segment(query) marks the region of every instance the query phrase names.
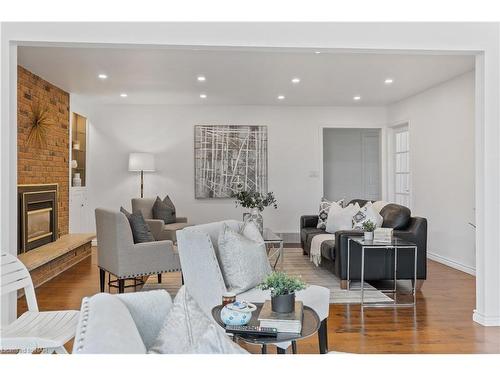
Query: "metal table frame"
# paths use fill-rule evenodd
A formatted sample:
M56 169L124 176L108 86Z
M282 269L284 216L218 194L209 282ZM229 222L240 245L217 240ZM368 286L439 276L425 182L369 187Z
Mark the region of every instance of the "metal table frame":
M271 258L277 256L275 263L274 261L273 269L275 270L279 261L280 269L283 270L284 254L284 243L283 239L271 230L265 227L263 236L265 245L268 250L268 257ZM275 245L279 245L276 249ZM269 238L273 236L275 238Z
M361 291L361 307L412 307L416 305L417 266L417 245L407 242L400 245L396 243L390 243L386 244L379 242L380 243L375 242L371 244L364 244L357 241L361 237L348 237L347 257L347 290L356 290L350 288L350 259L351 241L357 243L361 248L361 285L360 289L355 289ZM394 272L393 289L385 290L378 290L383 293L390 293L394 294L394 302L377 302L365 303L364 298L364 282L365 260L365 249L373 249L394 250ZM412 291L413 299L412 303L396 303L397 281L398 249L414 249L414 279Z

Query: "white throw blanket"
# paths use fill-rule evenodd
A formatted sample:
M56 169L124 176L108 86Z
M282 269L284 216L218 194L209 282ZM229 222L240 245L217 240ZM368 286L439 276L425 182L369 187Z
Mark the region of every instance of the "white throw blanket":
M319 266L321 262L321 245L324 241L331 240L335 241L335 234L319 234L315 236L314 236L311 243L310 254L310 261L314 263L317 266Z

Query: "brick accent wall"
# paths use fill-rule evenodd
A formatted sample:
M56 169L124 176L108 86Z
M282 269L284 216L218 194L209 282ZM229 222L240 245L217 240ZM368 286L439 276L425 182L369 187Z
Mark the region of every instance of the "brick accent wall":
M58 183L59 189L58 225L59 235L67 234L69 223L69 94L22 67L18 66L17 106L18 136L18 184L33 184ZM40 103L48 108L52 123L47 134L47 146L40 148L26 144L30 128L29 119L32 103Z

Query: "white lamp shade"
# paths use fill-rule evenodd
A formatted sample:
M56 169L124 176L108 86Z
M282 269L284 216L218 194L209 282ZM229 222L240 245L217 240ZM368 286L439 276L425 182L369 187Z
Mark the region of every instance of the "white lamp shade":
M155 172L155 162L154 155L149 153L130 153L129 158L129 171L136 171Z

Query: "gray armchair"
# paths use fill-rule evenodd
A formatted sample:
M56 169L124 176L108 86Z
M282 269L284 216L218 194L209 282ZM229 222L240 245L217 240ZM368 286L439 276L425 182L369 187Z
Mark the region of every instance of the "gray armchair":
M156 241L169 240L176 242L176 231L180 230L192 225L188 223L187 217L177 217L176 223L166 224L162 221L164 220L153 219L153 208L156 198L132 198L132 212L141 211L146 222L149 226Z
M173 249L173 243L169 240L140 243L134 244L131 228L127 218L123 213L97 208L95 211L98 248L98 266L100 270L100 288L102 293L104 289L106 272L116 276L119 293L124 291L125 279L134 279L144 276L157 274L159 283L161 280L161 274L167 272L181 271L181 267L178 254Z

